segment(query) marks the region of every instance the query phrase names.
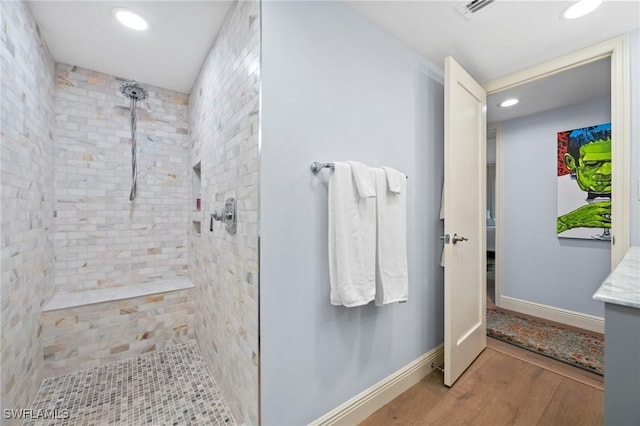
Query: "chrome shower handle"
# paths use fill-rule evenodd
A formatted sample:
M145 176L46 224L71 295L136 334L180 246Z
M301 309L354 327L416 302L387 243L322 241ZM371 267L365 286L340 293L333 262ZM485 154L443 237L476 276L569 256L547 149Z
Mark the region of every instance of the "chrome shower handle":
M236 234L237 222L236 203L236 199L232 197L226 199L224 210L220 211L216 209L211 215L211 221L210 230L213 231L213 219L223 222L225 226L225 230L232 234Z

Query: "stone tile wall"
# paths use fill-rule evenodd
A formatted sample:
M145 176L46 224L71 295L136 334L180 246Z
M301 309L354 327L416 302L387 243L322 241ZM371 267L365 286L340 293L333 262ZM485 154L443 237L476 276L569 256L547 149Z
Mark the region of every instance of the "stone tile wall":
M54 178L54 109L53 104L55 64L25 1L1 1L0 5L1 109L0 133L1 229L2 253L0 290L1 368L1 408L26 408L35 395L43 377L42 347L40 323L41 307L52 294L54 254L53 250ZM10 424L3 415L0 422Z
M189 99L189 123L191 147L191 167L201 161L202 212L193 215L202 220L202 236L190 235L189 275L196 286L196 337L206 362L219 382L235 418L239 423L258 424L258 156L260 57L260 5L258 1L239 1L233 6L221 31L202 67ZM233 235L225 231L221 222L216 222L211 233L209 229L209 214L223 207L225 198L234 194L238 200L237 234Z
M193 318L192 288L182 290L51 311L43 313L42 333L44 350L44 374L46 378L53 377L126 359L147 352L163 348L174 343L190 339L194 337Z
M55 180L56 242L55 287L57 291L73 291L129 285L161 279L187 275L187 239L191 185L189 180L187 113L187 95L141 83L148 91L149 99L138 103L137 133L138 163L137 197L133 202L129 201L131 182L131 147L130 100L120 93L119 86L124 79L70 65L58 64L55 102L56 122Z

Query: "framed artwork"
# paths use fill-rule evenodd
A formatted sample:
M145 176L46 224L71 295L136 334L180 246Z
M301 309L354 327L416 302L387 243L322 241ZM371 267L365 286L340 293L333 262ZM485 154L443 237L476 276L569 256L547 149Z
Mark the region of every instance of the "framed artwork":
M611 123L606 123L557 133L557 236L563 238L576 238L610 241L611 213Z

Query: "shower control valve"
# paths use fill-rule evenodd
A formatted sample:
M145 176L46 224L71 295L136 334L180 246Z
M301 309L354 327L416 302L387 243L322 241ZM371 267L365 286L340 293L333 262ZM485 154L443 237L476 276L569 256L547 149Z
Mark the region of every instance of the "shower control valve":
M225 202L225 206L223 211L215 210L211 215L211 221L210 230L213 230L213 220L224 222L225 228L229 233L235 234L237 225L236 210L236 199L230 196Z

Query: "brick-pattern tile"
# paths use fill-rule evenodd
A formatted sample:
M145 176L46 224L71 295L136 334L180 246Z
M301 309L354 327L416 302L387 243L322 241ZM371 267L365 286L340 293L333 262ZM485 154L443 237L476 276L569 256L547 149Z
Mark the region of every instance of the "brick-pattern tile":
M133 357L139 354L163 348L174 343L194 338L194 327L193 288L155 295L138 297L46 312L43 313L42 335L44 350L44 377L52 377Z
M27 1L1 1L0 6L0 52L1 66L0 91L1 99L0 144L1 242L2 254L0 287L1 393L2 409L23 407L33 398L43 377L42 348L40 333L40 308L49 298L52 292L54 256L53 252L54 180L54 112L53 99L55 87L54 73L55 63L29 10Z
M196 287L196 300L205 302L196 304L196 336L207 363L218 379L236 419L241 423L258 424L258 171L259 92L260 70L260 6L258 1L239 1L234 5L209 54L193 87L189 100L189 125L191 149L191 167L201 161L202 203L202 216L205 220L201 237L190 236L189 274ZM236 235L227 233L220 222L215 222L213 232L209 232L209 214L223 207L226 197L237 196L238 219Z
M105 317L89 310L82 315L66 315L53 321L60 334L76 332L118 334L126 341L108 340L107 344L85 341L77 346L68 341L43 342L43 328L49 330L48 318L42 324L40 309L55 291L75 291L128 285L189 274L196 284L197 309L195 327L209 367L219 375L234 414L245 423L258 424L258 159L260 31L259 1L253 0L236 3L205 63L190 96L144 84L151 96L138 108L138 197L132 204L129 200L131 154L128 101L117 89L123 79L71 65L55 64L24 1L0 2L2 75L2 145L0 149L2 197L2 250L1 311L2 408L24 408L36 391L44 373L43 358L55 362L97 352L95 364L157 348L159 344L148 346L150 340L167 342L167 336L190 336L194 328L188 321L174 321L161 311L145 316L159 300L145 300L134 306L118 306ZM238 196L238 233L232 236L217 226L212 233L203 225L201 238L188 238L192 213L191 166L202 160L202 218L221 206L227 196Z
M129 201L131 182L131 155L130 100L120 93L121 78L71 65L56 64L57 88L55 98L56 128L55 172L55 249L56 253L55 286L58 291L74 291L131 285L154 280L187 275L187 239L191 186L188 161L189 149L187 126L187 95L141 83L148 92L148 99L137 104L138 181L136 200Z

